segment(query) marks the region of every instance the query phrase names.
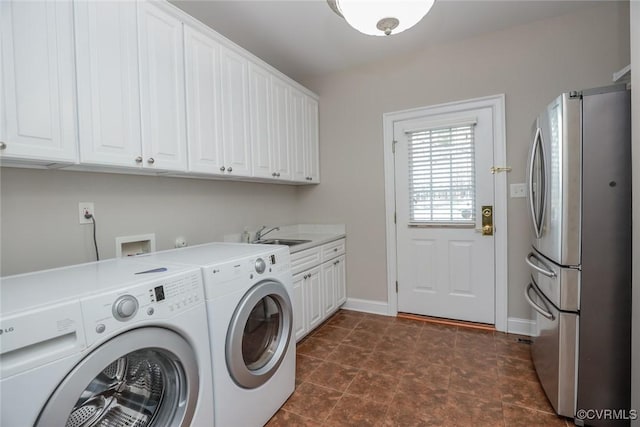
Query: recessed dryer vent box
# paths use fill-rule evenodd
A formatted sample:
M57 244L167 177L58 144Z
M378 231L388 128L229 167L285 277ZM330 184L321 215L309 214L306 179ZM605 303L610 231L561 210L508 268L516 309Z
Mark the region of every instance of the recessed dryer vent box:
M123 257L132 256L154 252L156 251L155 233L131 236L119 237L116 238L116 257Z

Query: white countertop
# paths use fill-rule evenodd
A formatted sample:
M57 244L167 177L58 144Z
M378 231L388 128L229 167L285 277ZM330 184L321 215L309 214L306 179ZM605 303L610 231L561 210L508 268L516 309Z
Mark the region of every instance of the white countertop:
M271 232L264 236L264 240L273 239L282 239L309 240L309 242L291 246L289 246L290 252L294 253L298 252L346 237L346 229L344 224L299 224L293 225L279 226L280 230ZM241 239L239 234L225 236L225 241L237 242ZM267 226L266 230L270 230L271 226ZM253 236L255 231L251 231Z

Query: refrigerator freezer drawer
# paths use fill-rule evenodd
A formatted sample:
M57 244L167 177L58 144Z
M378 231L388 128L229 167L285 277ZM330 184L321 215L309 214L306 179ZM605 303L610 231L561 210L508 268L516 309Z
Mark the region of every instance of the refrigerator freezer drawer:
M581 273L579 269L575 268L564 268L548 260L534 250L527 255L525 261L529 267L537 287L550 302L561 310L578 312L580 308L580 281Z
M579 317L577 313L567 313L558 311L541 293L534 283L530 283L526 291L526 297L529 302L536 310L536 329L531 350L533 362L541 384L550 402L557 413L564 416L574 418L576 409L576 380L577 368L576 363L577 337Z

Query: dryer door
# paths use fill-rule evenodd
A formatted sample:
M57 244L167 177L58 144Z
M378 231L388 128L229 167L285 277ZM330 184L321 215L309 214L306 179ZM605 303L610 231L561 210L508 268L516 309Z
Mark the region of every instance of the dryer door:
M198 397L199 383L197 360L194 351L184 338L170 330L154 327L146 327L126 332L104 343L85 358L69 373L50 398L36 422L35 427L63 426L68 427L110 426L127 427L166 426L190 426Z
M287 291L283 283L267 280L258 283L245 294L239 303L232 317L227 334L226 345L226 360L229 373L235 382L240 386L247 389L257 388L269 380L277 370L285 356L291 339L292 327L292 305Z

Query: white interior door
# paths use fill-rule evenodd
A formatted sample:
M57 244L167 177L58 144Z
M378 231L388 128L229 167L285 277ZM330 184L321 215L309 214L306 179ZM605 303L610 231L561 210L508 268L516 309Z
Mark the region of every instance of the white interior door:
M396 122L394 126L395 161L398 311L447 318L493 324L495 320L495 272L493 235L483 235L483 207L494 205L493 175L489 172L493 164L493 113L491 108L468 110L461 107L459 112L442 114L426 114L421 118Z

